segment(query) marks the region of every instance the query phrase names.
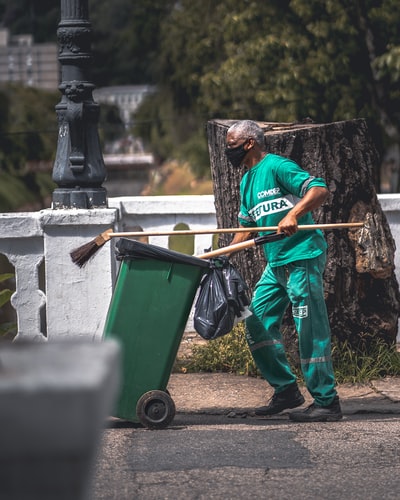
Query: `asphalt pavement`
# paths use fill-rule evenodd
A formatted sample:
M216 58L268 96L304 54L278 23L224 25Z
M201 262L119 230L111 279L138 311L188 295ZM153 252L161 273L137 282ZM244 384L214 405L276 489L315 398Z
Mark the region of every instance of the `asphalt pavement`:
M344 416L340 422L318 423L296 423L289 420L287 412L271 417L256 417L253 412L254 408L264 404L272 395L272 391L263 379L219 373L197 373L193 374L172 374L168 388L176 406L176 414L172 423L165 429L153 431L131 423L111 418L104 432L101 450L96 465L90 500L203 500L218 499L241 500L245 498L276 500L308 500L316 498L324 500L340 500L344 498L355 500L398 500L400 488L400 379L389 378L360 385L346 384L337 386ZM306 399L305 406L312 401L305 388L301 389Z

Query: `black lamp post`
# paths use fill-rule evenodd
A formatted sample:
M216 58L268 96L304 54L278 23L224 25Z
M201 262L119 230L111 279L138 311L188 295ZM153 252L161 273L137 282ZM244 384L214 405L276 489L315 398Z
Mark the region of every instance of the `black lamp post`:
M53 208L107 208L107 194L102 184L106 177L106 171L100 145L97 126L99 115L99 105L94 102L92 94L94 86L89 80L88 75L91 58L91 25L89 21L88 0L61 0L61 20L59 24L57 33L59 42L59 59L61 66L61 83L59 88L62 94L61 100L56 107L59 129L57 151L53 171L53 180L58 186L53 193Z

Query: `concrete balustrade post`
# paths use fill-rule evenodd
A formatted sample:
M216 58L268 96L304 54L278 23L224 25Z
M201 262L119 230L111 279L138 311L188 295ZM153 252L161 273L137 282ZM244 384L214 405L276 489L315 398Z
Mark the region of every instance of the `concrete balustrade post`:
M67 337L84 337L91 340L98 340L102 338L104 324L114 285L117 265L114 253L114 241L107 242L83 268L79 268L71 259L70 252L84 244L91 241L102 232L111 227L116 227L118 219L118 212L113 209L72 210L59 211L47 210L42 213L42 221L44 236L44 247L46 263L47 328L49 341Z

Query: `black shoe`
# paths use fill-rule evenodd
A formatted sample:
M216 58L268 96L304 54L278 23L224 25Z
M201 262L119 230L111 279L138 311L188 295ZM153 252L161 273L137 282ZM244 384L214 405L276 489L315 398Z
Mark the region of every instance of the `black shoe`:
M298 388L297 383L293 384L283 391L279 393L275 393L272 397L268 405L261 407L255 409L255 415L264 416L277 414L286 409L290 409L295 408L303 404L305 400Z
M314 403L304 410L300 411L291 412L289 415L290 420L298 422L328 422L337 421L342 419L342 414L338 396L336 396L333 401L329 406L320 406Z

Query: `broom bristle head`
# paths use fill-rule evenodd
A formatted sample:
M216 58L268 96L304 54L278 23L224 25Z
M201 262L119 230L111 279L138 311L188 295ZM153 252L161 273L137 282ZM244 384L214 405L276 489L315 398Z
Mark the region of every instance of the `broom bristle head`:
M70 254L72 261L80 267L83 267L95 254L105 243L111 239L113 232L111 228L105 231L99 235L91 241L72 251Z
M73 262L75 264L82 268L96 253L100 248L95 239L90 242L85 244L71 252L70 255Z

